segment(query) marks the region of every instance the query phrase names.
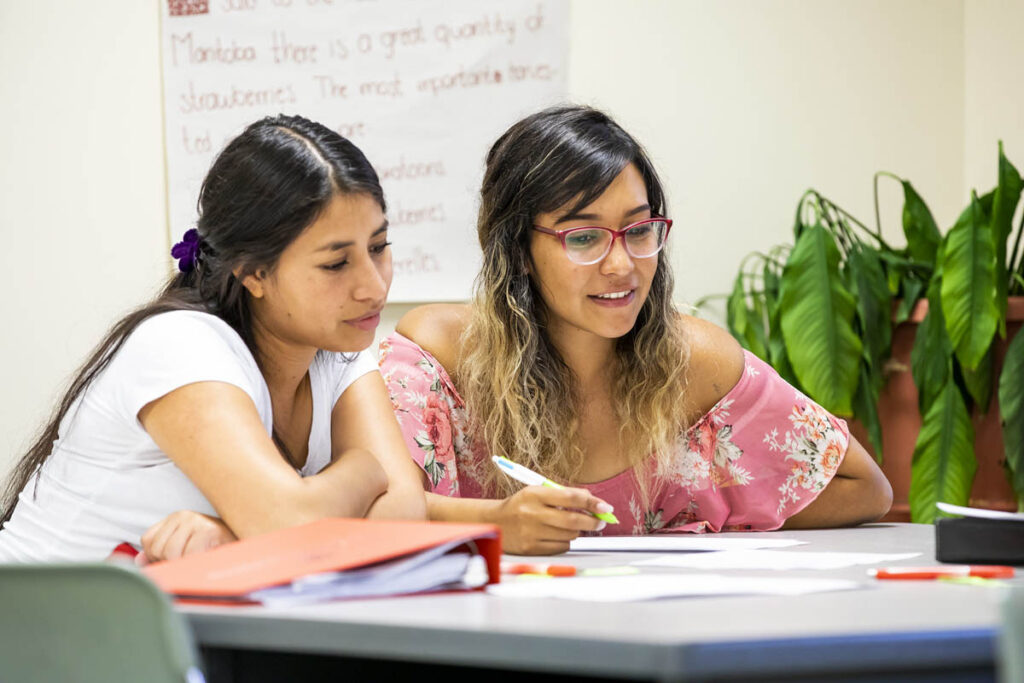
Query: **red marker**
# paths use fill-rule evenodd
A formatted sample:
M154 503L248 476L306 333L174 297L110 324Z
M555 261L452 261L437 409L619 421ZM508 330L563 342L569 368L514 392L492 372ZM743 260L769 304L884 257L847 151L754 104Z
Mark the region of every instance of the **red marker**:
M949 566L921 567L891 567L872 569L867 572L877 579L896 580L933 580L948 577L972 577L994 579L1012 578L1014 574L1014 567L995 565L951 565Z

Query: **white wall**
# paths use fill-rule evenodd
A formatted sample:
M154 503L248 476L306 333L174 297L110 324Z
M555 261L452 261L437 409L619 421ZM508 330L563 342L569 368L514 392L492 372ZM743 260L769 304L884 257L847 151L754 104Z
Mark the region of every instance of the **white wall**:
M965 56L965 88L964 183L961 193L964 207L971 189L976 189L981 193L994 187L997 176L997 141L1003 139L1005 153L1018 170L1024 173L1024 59L1024 3L1020 0L969 0L965 5L965 33L968 49Z
M1014 27L1024 26L1021 3L1004 0L871 0L657 1L572 0L570 89L573 99L606 108L646 144L664 176L676 225L672 249L681 303L728 289L741 255L789 239L796 200L811 185L865 220L872 220L871 175L883 168L911 178L944 227L966 201L966 187L994 182L995 137L1002 136L1012 159L1024 169L1024 91L1009 84L1023 60ZM81 3L66 0L2 0L0 8L0 258L7 294L0 302L0 474L24 446L49 409L60 385L117 315L149 296L168 271L161 119L158 3L127 0ZM884 193L886 236L900 243L898 187ZM396 304L387 309L381 331L388 331L409 306Z
M790 240L796 204L803 191L812 186L861 219L873 223L872 174L882 168L910 178L938 216L953 216L962 184L963 146L963 55L962 3L958 0L856 0L739 2L661 1L631 2L627 13L613 0L587 1L574 4L570 81L573 96L610 110L650 148L669 188L670 208L677 224L671 236L679 302L692 301L710 292L729 292L741 254ZM885 234L903 245L898 204L886 213ZM891 196L903 201L898 185L893 184Z
M115 318L150 295L169 271L163 175L158 13L157 3L123 0L83 3L66 0L3 0L0 4L0 264L4 291L0 308L0 474L23 448L49 411L61 385Z

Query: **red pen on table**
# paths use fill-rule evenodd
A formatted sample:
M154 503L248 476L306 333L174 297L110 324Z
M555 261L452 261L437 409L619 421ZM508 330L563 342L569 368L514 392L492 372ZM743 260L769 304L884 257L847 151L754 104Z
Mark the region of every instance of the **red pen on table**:
M950 565L948 566L916 567L889 567L872 569L867 572L877 579L896 580L933 580L948 577L971 577L993 579L1011 578L1015 575L1013 567L997 565Z

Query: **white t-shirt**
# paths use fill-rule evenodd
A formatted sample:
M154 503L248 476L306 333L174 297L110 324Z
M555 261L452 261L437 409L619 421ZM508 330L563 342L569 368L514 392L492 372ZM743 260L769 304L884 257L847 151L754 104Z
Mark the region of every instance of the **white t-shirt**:
M21 493L11 518L0 531L0 562L79 561L104 559L122 541L138 546L145 530L171 513L185 509L215 515L213 507L181 470L161 451L140 424L137 415L144 406L178 388L195 382L218 381L238 386L250 396L269 435L272 431L272 410L268 387L244 341L228 324L213 315L189 311L176 311L156 315L141 323L69 411L62 423L51 455ZM338 399L352 382L378 367L370 351L356 354L318 353L309 370L313 409L307 461L300 472L305 477L321 471L331 460L331 413Z

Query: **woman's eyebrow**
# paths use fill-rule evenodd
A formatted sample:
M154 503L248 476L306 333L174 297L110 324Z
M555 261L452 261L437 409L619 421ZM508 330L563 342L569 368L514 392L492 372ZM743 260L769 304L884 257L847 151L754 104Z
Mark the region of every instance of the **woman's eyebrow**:
M588 213L570 212L570 213L556 220L555 223L557 225L564 222L579 220L598 220L601 218L596 214ZM641 213L650 211L650 204L644 203L626 212L624 216L629 217Z
M330 251L336 251L355 245L354 241L335 241L327 244L316 249L315 252ZM371 239L387 231L390 223L385 219L381 226L376 229L370 237Z

